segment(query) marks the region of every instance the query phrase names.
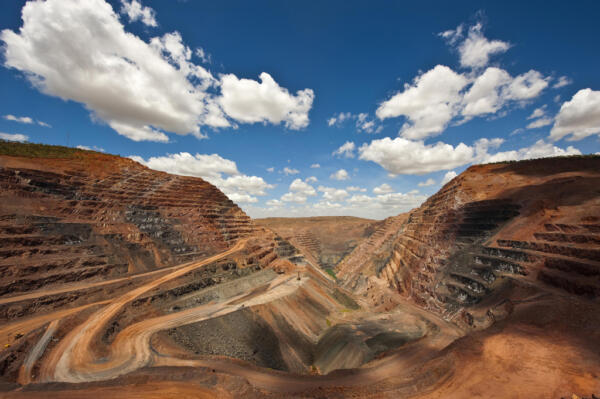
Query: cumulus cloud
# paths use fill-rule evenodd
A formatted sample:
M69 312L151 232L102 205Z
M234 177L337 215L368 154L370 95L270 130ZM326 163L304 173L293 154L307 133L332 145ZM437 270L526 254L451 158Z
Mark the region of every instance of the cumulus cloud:
M417 183L419 187L426 187L430 186L435 185L436 181L432 178L430 178L425 181Z
M195 51L196 56L204 63L206 64L210 64L212 61L212 56L203 49L204 48L198 47Z
M19 123L28 124L33 124L34 122L32 118L27 116L19 117L9 114L8 115L4 115L3 118L7 120L12 121Z
M10 141L14 141L21 142L26 141L30 138L26 135L20 134L12 134L1 132L0 133L0 139L3 140Z
M460 91L467 85L468 81L466 77L455 72L447 66L437 65L432 69L416 77L412 84L405 84L404 90L395 94L388 100L381 103L376 112L378 118L383 119L401 116L405 116L408 120L403 126L400 133L403 137L411 139L419 139L440 134L445 128L455 114L462 98Z
M553 118L546 115L546 110L547 106L543 104L543 106L535 109L532 114L527 117L527 120L535 119L527 125L525 129L534 129L542 127L547 126L553 123Z
M404 212L421 205L428 197L412 192L410 193L388 193L374 196L370 196L362 194L358 194L354 195L347 200L348 205L352 208L372 208L386 214L395 214L389 210L393 210L396 214L400 212Z
M332 155L337 156L342 156L348 158L354 158L355 154L354 156L355 145L353 142L347 141L345 143L332 153Z
M483 138L478 140L471 146L461 143L455 147L442 142L427 145L420 141L411 141L399 137L394 139L386 138L375 140L368 144L363 144L359 149L359 159L375 162L393 175L407 174L420 175L432 172L451 169L471 163L477 163L496 162L510 160L519 160L554 156L580 154L579 150L571 146L566 149L554 146L541 140L531 146L517 150L493 153L490 151L496 149L504 143L504 139L498 138Z
M4 119L15 122L19 123L28 124L32 124L36 123L41 126L46 127L51 127L51 125L45 122L39 120L35 121L34 120L33 118L27 116L23 116L19 117L11 114L8 114L3 116Z
M462 123L476 116L496 113L511 102L523 103L536 97L548 86L549 78L534 70L513 77L503 69L491 66L479 75L469 76L457 73L445 66L438 65L432 69L418 76L412 85L405 85L404 91L397 93L381 104L377 110L377 116L381 119L400 116L405 116L408 120L400 130L401 137L415 140L422 139L442 133L453 119L460 114L464 117Z
M282 122L290 129L298 129L306 127L309 122L308 113L312 106L314 95L313 89L299 90L295 96L290 94L287 89L280 87L268 73L264 72L259 75L261 82L248 79L240 79L231 73L221 77L221 87L222 95L219 99L220 104L227 115L238 121L246 123L267 122L278 124Z
M346 190L350 192L365 192L367 191L366 188L362 188L357 186L349 186L345 188L347 189Z
M307 178L304 180L308 183L313 182L317 182L318 180L315 176L311 176Z
M473 116L497 112L503 105L505 101L500 90L511 81L510 75L504 70L494 67L485 69L484 73L477 77L467 93L465 94L464 99L465 105L461 113L466 116Z
M336 115L335 113L331 118L330 117L327 121L328 126L332 126L336 125L340 126L345 121L354 117L352 113L348 112L341 112Z
M328 127L335 126L339 127L343 125L345 121L351 120L354 121L357 130L371 134L375 133L379 133L383 130L383 126L377 124L375 120L370 119L367 113L353 114L349 112L340 112L327 120Z
M131 156L130 158L152 169L179 175L200 177L216 186L235 202L244 203L258 202L254 196L263 196L267 194L266 190L273 188L274 186L265 182L262 177L250 176L240 173L235 162L221 157L217 154L198 154L194 155L185 152L158 157L152 157L146 160L138 156Z
M528 120L542 117L546 115L546 110L547 106L546 105L542 105L544 106L535 109L527 118Z
M481 75L476 78L474 83L466 94L463 101L464 107L461 114L468 118L473 116L496 113L510 101L526 101L538 96L548 85L548 78L543 77L539 72L532 70L513 78L505 70L495 67L489 67Z
M337 202L343 201L345 198L349 196L348 192L346 190L323 186L319 186L317 190L323 193L323 198L328 201L332 201Z
M373 191L374 194L386 194L391 193L394 191L392 187L388 184L386 183L381 184L381 185L374 188Z
M305 182L300 179L296 179L289 185L289 192L285 194L281 197L281 201L286 202L293 202L301 204L306 203L307 197L312 196L316 196L317 194L316 190L309 184Z
M270 167L266 169L267 171L271 173L274 172L275 168L274 167Z
M122 4L121 13L125 14L129 17L129 21L131 22L139 20L147 26L156 27L157 23L155 17L155 13L152 8L143 6L138 0L133 0L129 1L123 0L121 2Z
M412 141L399 137L394 139L386 138L375 140L368 144L363 144L359 149L359 159L363 160L372 161L380 165L389 172L396 175L403 174L415 174L420 175L440 170L452 169L472 161L474 154L474 148L461 143L455 147L441 142L427 145L422 141Z
M293 175L301 173L299 171L299 170L293 168L285 167L284 166L283 173L286 175Z
M572 83L572 80L566 76L560 76L557 81L553 84L552 88L556 89L559 88L569 85Z
M334 180L342 181L347 180L349 179L349 175L347 171L345 169L341 169L336 172L330 175L330 178Z
M261 74L262 83L225 74L221 81L214 78L209 71L191 61L192 51L185 44L177 31L153 38L148 42L125 30L117 14L105 0L48 0L27 2L22 10L23 25L17 33L7 29L0 33L5 66L21 71L36 88L45 94L81 103L89 110L93 119L105 122L118 133L135 141L170 141L165 132L202 137L201 126L216 128L231 126L227 115L238 121L252 123L260 121L275 123L283 122L290 128L304 127L308 122L308 110L312 106L313 92L309 89L298 92L298 96L292 96L266 73ZM154 15L136 0L123 2L128 17L152 23L148 16ZM223 107L227 107L228 114L223 113Z
M553 119L549 117L544 117L533 121L526 126L527 129L534 129L550 125L553 123Z
M513 160L517 161L521 160L543 158L547 157L571 155L579 155L582 153L577 149L571 146L570 146L565 149L560 148L548 143L542 139L539 140L531 146L516 150L494 153L496 154L486 154L480 161L485 163L498 162Z
M551 130L550 135L550 140L558 140L564 137L571 141L575 140L579 140L592 135L600 133L600 91L595 91L587 88L578 91L570 100L563 103L555 119L555 123Z
M523 74L517 76L511 81L506 90L506 98L510 100L529 100L538 96L548 85L549 78L545 77L539 72L534 70L531 70Z
M358 130L371 134L381 133L383 126L377 125L375 120L370 119L366 113L359 113L356 117L356 126Z
M312 164L311 164L310 168L320 168L320 164L316 163Z
M505 52L511 47L510 43L499 40L488 40L483 34L483 25L479 22L469 28L466 37L464 37L464 28L462 24L454 30L450 30L440 33L440 36L448 40L449 44L456 46L459 53L461 66L472 68L481 68L486 66L489 62L490 56Z
M431 69L416 76L411 84L405 83L404 88L379 105L375 114L380 120L402 116L407 119L398 133L401 137L413 140L419 140L441 134L453 120L458 124L466 122L474 117L500 113L503 108L511 103L522 105L539 95L548 85L551 79L534 70L512 77L505 69L493 66L487 67L491 55L506 51L511 47L508 43L498 40L491 41L484 37L481 22L467 29L462 25L453 30L446 31L439 34L452 46L458 50L462 67L470 67L469 72L459 73L444 65L437 65ZM462 116L462 120L455 121L458 116Z
M94 151L105 152L105 150L103 148L95 146L92 147L84 145L77 145L76 148L79 149L83 150Z
M457 176L457 173L453 171L448 171L444 176L442 179L441 184L444 185L449 182Z

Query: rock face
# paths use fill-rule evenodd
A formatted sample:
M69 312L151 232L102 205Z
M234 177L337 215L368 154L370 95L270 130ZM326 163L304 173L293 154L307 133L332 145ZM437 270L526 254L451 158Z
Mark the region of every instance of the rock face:
M312 261L325 269L336 269L337 265L359 245L378 229L381 223L373 220L354 217L338 216L328 217L284 218L272 218L256 219L255 223L273 230L279 235L289 241Z
M595 300L600 296L600 157L550 159L474 166L447 184L419 208L410 213L405 223L395 229L391 251L383 250L390 255L386 264L372 272L373 255L361 258L352 253L349 258L356 258L355 262L344 267L352 272L341 273L346 286L378 303L381 299L378 294L367 289L382 282L421 306L459 324L465 323L470 326L491 323L510 294L511 287L520 283L556 290Z
M252 222L237 206L215 187L201 179L172 175L151 170L131 160L90 152L78 152L74 157L65 159L31 158L0 156L0 235L2 242L0 253L0 295L27 291L55 284L98 278L110 278L154 270L211 255L225 250L239 239L250 235L255 230Z

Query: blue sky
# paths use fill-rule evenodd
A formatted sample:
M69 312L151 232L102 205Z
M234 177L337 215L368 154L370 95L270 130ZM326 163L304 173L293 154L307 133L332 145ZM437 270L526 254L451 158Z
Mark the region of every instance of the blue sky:
M329 1L325 2L233 1L216 2L129 0L48 0L3 2L0 17L3 67L0 71L0 138L85 147L131 157L155 169L202 177L217 185L253 217L270 216L347 215L381 218L411 209L438 190L444 182L474 163L569 154L600 152L600 55L598 48L600 6L599 2L455 2Z

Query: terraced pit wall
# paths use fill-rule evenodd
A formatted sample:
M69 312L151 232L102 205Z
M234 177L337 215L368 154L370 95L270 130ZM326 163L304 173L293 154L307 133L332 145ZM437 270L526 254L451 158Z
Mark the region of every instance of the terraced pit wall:
M239 239L247 237L255 231L255 227L247 215L218 189L202 179L168 174L151 170L129 159L91 152L82 151L69 158L31 158L0 155L0 286L0 296L40 289L54 284L113 278L154 270L205 257L225 250Z
M386 304L385 292L376 288L384 284L422 307L467 327L486 326L510 310L511 290L518 286L537 287L543 290L556 290L595 300L600 296L600 157L586 157L569 157L473 166L446 185L420 207L410 212L405 222L394 225L392 217L378 234L359 247L340 265L343 285L377 305Z

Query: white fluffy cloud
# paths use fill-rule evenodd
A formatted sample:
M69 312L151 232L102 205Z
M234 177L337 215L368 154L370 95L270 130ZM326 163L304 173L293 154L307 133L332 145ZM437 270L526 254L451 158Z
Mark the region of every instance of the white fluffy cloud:
M547 87L551 79L534 70L513 77L503 69L493 66L485 68L491 55L509 50L510 46L507 42L486 39L482 32L482 23L470 27L465 37L465 28L461 24L457 29L439 33L450 45L457 48L462 66L471 68L469 72L459 73L444 65L437 65L433 68L416 76L411 84L405 84L404 88L379 105L376 114L380 120L402 116L407 118L399 133L401 137L413 140L419 140L441 134L456 117L462 115L463 119L455 123L463 123L474 117L498 113L510 102L523 103L536 97Z
M334 180L342 181L347 180L349 179L349 175L347 171L345 169L341 169L336 172L330 175L330 178Z
M389 172L396 175L403 174L415 174L419 175L441 170L451 169L468 163L472 161L474 154L473 148L462 143L455 147L441 142L427 145L422 141L413 141L398 137L394 139L386 138L374 140L369 144L365 144L359 148L359 159L372 161L380 165Z
M220 104L227 115L238 121L247 123L266 122L277 124L284 122L285 126L291 129L298 129L306 127L309 122L308 113L312 106L314 95L313 90L309 89L299 90L295 96L290 94L287 89L280 87L268 73L264 72L259 75L261 83L248 79L239 79L233 74L222 75L221 82L222 95L219 99Z
M293 168L285 167L284 166L283 172L286 176L289 175L295 175L300 173L299 170Z
M371 134L376 133L382 132L383 126L377 125L376 121L369 118L367 113L353 114L349 112L340 112L327 120L328 126L337 126L339 127L343 125L345 121L351 120L354 121L357 130Z
M332 155L337 156L342 156L348 158L354 158L355 154L354 156L355 145L353 142L347 141L345 143L332 153Z
M481 75L476 78L474 83L464 97L464 107L461 112L467 118L474 116L495 113L503 107L510 101L522 101L529 100L540 95L540 94L548 85L548 78L543 77L539 72L532 70L512 78L505 70L495 67L489 67Z
M323 193L323 198L328 201L332 201L337 202L343 201L345 198L349 196L348 192L346 190L333 188L331 187L319 186L317 190Z
M478 140L471 146L461 143L455 147L449 144L438 142L434 144L427 145L420 141L411 141L399 137L394 139L386 138L374 140L369 144L365 144L359 148L359 159L375 162L394 175L407 174L420 175L432 172L451 169L471 163L480 163L527 159L566 155L580 154L579 150L571 146L566 149L560 148L540 140L532 146L510 151L490 153L490 150L500 147L505 141L499 137L490 139L484 138Z
M373 189L373 193L376 194L380 195L381 194L388 194L393 192L394 191L392 187L389 184L385 183L384 183L379 186L378 186Z
M463 34L464 28L462 24L454 30L451 30L440 33L441 36L448 40L451 45L456 45L460 56L460 62L463 67L478 68L484 67L489 63L489 59L491 55L497 54L505 52L511 47L509 43L498 40L489 40L483 35L482 31L483 27L481 23L477 23L469 28L465 39Z
M572 83L571 79L566 76L562 76L558 78L557 82L553 84L552 88L556 89L559 88L569 85Z
M317 194L316 190L309 184L305 182L300 179L296 179L289 185L289 192L285 194L281 197L281 201L286 202L294 202L300 204L306 203L307 197L312 196L316 196Z
M137 0L125 1L127 0L121 0L122 6L121 13L126 14L129 18L130 22L139 20L147 26L156 27L157 23L155 18L155 14L154 10L149 7L142 6L142 4Z
M255 196L263 196L267 194L266 190L274 187L273 185L266 183L262 177L245 175L240 173L235 162L221 157L217 154L199 154L193 155L186 152L171 154L160 157L152 157L146 160L138 156L131 156L130 158L152 169L168 172L173 174L198 177L202 178L218 187L235 202L244 203L258 202Z
M539 71L531 70L523 74L516 76L510 83L506 89L505 95L508 100L515 100L519 101L532 99L538 96L548 85L549 78L544 77Z
M318 180L315 176L311 176L309 177L304 180L308 183L314 182L313 183L318 181Z
M544 106L535 109L532 113L532 114L527 117L528 120L542 117L546 115L546 110L547 106L546 105L542 105Z
M419 206L427 199L427 196L412 192L410 193L389 193L372 196L361 194L354 195L346 201L350 208L371 208L376 211L378 210L385 214L395 214L406 211ZM393 212L388 211L393 210Z
M538 141L531 146L516 150L494 153L496 154L486 154L480 161L486 163L514 160L523 160L557 156L574 155L578 155L582 154L579 150L571 146L564 149L555 146L550 143L546 143L543 139Z
M345 188L347 189L346 190L350 192L365 192L367 191L366 188L362 188L357 186L349 186Z
M312 164L311 164L310 168L320 168L320 164L316 163Z
M432 69L416 77L412 85L406 84L403 91L397 93L378 107L376 114L378 118L383 119L404 115L408 120L401 129L402 138L419 139L440 134L446 127L455 114L462 98L461 91L468 83L467 77L455 72L447 66L437 65Z
M600 134L600 91L595 91L589 88L580 90L573 96L571 100L563 103L555 119L555 124L551 130L550 137L551 140L558 140L566 136L568 140L580 140L586 137L596 134Z
M102 148L97 146L89 147L91 146L81 145L77 145L76 148L83 150L94 151L104 152L106 151Z
M412 85L405 85L404 91L400 92L381 104L377 110L377 116L382 119L404 115L408 120L401 129L400 135L405 138L416 140L438 135L444 131L453 118L461 114L465 121L477 116L497 113L509 102L522 102L537 97L548 85L549 79L537 71L532 70L512 78L505 70L495 67L490 67L476 77L469 77L455 72L446 66L438 65L432 69L418 76Z
M50 127L52 126L47 123L42 121L37 120L35 122L33 118L27 116L23 116L19 117L11 114L8 114L3 116L4 119L15 122L19 123L28 124L32 124L36 123L41 126L46 127Z
M548 117L543 117L533 121L526 126L527 129L534 129L550 125L553 123L553 119Z
M9 114L8 115L4 115L3 118L7 120L12 121L19 123L28 124L33 124L34 122L32 118L27 116L19 117Z
M465 105L461 113L466 116L473 116L497 112L502 106L504 102L500 89L511 81L510 75L504 70L494 67L485 69L484 73L477 77L474 83L464 97Z
M26 141L30 138L26 135L20 134L12 134L1 132L0 133L0 138L1 140L12 141L16 141L21 142Z
M449 182L457 176L457 173L454 171L448 171L444 176L441 182L442 185L444 185Z
M430 178L425 181L417 183L419 187L426 187L430 186L435 185L436 181L432 178Z
M7 29L0 33L6 66L23 72L32 84L45 94L82 103L91 113L94 120L102 120L120 134L136 141L143 140L165 142L169 140L165 132L203 137L200 126L217 128L231 125L221 107L226 107L229 116L238 121L251 123L261 121L275 123L284 122L290 128L304 127L308 122L308 111L312 104L313 94L310 88L299 92L297 96L291 96L266 73L261 74L262 83L227 75L219 82L204 68L191 62L193 53L185 44L177 31L153 38L148 43L126 30L110 5L103 0L48 0L27 2L22 10L23 25L17 33ZM128 17L152 24L153 13L136 0L123 3ZM217 94L210 94L207 89L212 87Z
M341 112L336 115L335 114L330 118L327 121L328 126L341 125L346 120L351 119L353 118L353 114L349 112Z

